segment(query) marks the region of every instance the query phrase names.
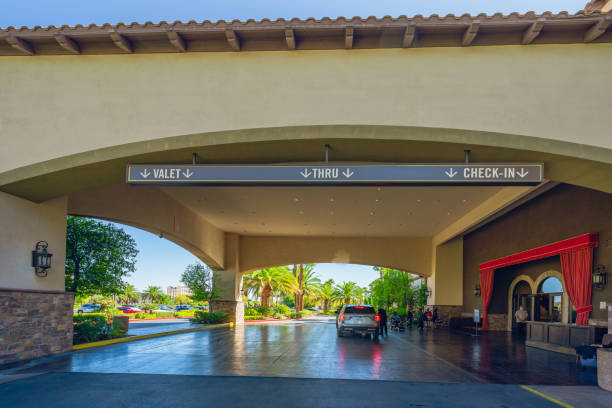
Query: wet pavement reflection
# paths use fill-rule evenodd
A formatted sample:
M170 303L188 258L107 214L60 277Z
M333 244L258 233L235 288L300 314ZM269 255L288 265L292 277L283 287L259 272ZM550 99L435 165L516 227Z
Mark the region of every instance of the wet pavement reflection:
M451 332L442 329L419 331L412 329L402 333L390 332L389 336L373 342L369 338L353 337L337 338L333 318L324 317L305 321L270 324L256 324L169 336L78 351L44 364L28 368L22 372L60 371L106 373L128 373L319 378L388 380L440 382L538 384L560 384L565 385L596 384L595 370L579 368L573 357L526 347L503 334L474 337L468 334Z

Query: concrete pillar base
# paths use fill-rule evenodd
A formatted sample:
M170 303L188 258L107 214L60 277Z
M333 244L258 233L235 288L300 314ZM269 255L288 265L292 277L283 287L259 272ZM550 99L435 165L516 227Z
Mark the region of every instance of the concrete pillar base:
M219 312L221 311L229 315L229 321L237 325L244 324L244 301L226 300L211 300L210 303L209 308L211 312Z
M73 335L73 310L74 298L73 293L44 291L0 289L0 367L5 364L56 354L72 351Z

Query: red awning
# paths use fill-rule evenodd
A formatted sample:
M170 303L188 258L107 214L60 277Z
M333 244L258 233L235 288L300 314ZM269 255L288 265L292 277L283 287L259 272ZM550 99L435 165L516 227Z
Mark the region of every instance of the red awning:
M486 262L479 265L479 270L497 269L508 266L545 258L580 249L592 247L598 247L598 235L589 233L536 248L531 249Z

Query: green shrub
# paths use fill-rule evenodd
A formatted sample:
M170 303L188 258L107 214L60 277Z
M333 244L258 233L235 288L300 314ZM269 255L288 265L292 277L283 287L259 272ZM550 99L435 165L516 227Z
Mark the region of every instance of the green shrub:
M290 306L283 305L281 304L276 306L275 305L274 309L276 313L281 315L286 316L290 315L291 311L289 307Z
M195 314L196 310L181 310L183 311L176 312L172 312L175 318L176 317L191 317L197 315Z
M245 315L244 318L246 320L265 320L266 317L262 315L254 314L256 315Z
M174 312L166 311L164 312L155 312L155 316L158 318L161 318L174 317Z
M101 313L93 313L89 314L73 315L73 344L78 344L103 340L119 337L122 335L118 324L108 320L106 315Z
M262 314L260 315L268 316L273 314L273 310L272 307L268 306L260 306L256 307L257 314Z
M154 319L156 318L156 314L154 313L136 313L133 315L135 319Z
M290 314L290 318L293 319L298 319L309 316L313 315L315 313L312 311L307 310L303 310L298 312L293 312Z
M259 314L256 307L249 306L244 308L244 312L245 316L254 316Z
M196 310L195 313L195 318L189 320L194 323L213 324L217 324L222 323L228 320L228 314L221 312L212 312Z

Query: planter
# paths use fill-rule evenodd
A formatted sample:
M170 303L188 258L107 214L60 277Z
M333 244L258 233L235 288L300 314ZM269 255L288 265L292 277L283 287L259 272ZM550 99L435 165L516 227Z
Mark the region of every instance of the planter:
M116 321L119 328L122 332L127 333L129 326L129 316L125 315L126 316L119 315L117 316L113 316L113 320L115 323Z
M612 392L612 348L601 348L597 350L597 369L598 385L603 389Z

